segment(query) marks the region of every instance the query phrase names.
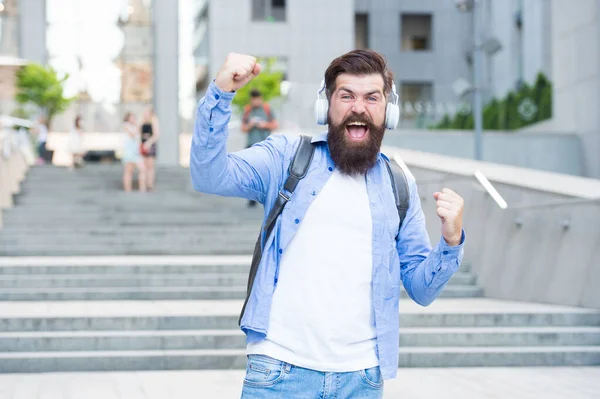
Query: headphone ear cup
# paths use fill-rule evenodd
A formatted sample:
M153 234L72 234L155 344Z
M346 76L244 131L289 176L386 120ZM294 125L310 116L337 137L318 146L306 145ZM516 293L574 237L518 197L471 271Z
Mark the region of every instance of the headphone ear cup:
M328 100L326 99L321 98L316 100L314 109L315 117L317 124L322 125L326 125L327 123L328 104Z
M399 122L400 117L400 113L398 105L392 103L388 103L386 107L386 117L385 121L387 129L392 130L396 128Z

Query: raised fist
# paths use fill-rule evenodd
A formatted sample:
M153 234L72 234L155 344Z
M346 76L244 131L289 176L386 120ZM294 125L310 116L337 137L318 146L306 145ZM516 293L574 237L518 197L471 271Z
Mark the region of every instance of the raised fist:
M215 82L218 88L225 92L231 92L236 91L244 86L256 76L260 73L261 65L257 63L256 58L252 56L233 53L229 53L224 63L217 74Z

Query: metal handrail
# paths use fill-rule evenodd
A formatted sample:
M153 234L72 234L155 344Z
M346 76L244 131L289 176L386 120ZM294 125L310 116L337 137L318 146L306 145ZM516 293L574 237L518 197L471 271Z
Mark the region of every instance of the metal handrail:
M504 210L508 208L508 204L496 189L493 185L487 178L480 170L475 170L472 176L467 176L448 179L439 179L439 182L458 181L470 180L475 178L479 183L492 198L499 207ZM393 158L396 163L401 167L410 173L408 166L404 163L400 156L396 154ZM435 183L438 181L432 180L418 183L421 184Z

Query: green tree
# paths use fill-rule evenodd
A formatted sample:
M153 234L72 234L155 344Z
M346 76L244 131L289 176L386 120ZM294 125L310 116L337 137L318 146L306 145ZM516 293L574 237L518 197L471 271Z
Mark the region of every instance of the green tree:
M63 84L68 78L68 74L60 78L56 71L50 66L46 67L42 65L34 63L29 63L19 70L16 75L17 78L16 83L17 93L14 100L23 105L32 103L39 107L45 114L48 119L48 126L50 126L53 117L65 111L76 97L68 98L64 96Z
M237 91L232 103L237 106L239 111L242 111L245 106L250 103L250 92L253 88L259 90L263 99L268 101L281 95L280 89L280 85L283 78L283 72L272 71L272 66L275 61L274 59L259 59L258 61L262 67L261 73L257 76L245 86Z

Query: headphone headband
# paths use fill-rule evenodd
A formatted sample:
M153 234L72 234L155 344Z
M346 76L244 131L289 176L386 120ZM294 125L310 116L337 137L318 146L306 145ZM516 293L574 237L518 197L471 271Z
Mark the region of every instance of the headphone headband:
M385 124L387 129L395 129L399 121L400 115L398 104L399 102L399 97L397 93L395 84L392 80L391 92L387 101L386 109ZM319 89L317 92L317 98L314 111L316 120L319 125L327 125L327 118L329 103L327 98L322 98L322 94L326 89L325 79L323 78Z

